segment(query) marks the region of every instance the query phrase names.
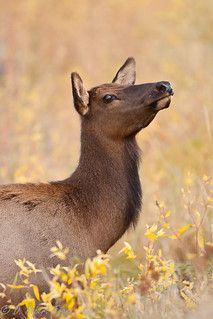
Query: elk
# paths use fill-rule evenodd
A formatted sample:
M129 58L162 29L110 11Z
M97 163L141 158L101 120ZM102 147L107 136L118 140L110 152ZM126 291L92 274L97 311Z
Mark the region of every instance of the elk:
M74 106L81 118L81 149L79 163L73 174L64 180L37 184L32 183L5 185L0 186L0 282L11 283L17 271L14 259L26 258L40 267L47 267L54 266L54 259L48 258L50 248L55 245L56 240L60 240L64 246L68 247L71 254L79 256L82 260L95 255L98 248L105 253L120 238L131 225L136 225L141 207L141 201L142 195L138 170L139 164L139 150L135 137L137 133L150 124L159 110L169 107L173 93L170 83L165 81L135 85L136 72L134 58L128 58L124 64L119 70L111 83L97 86L88 91L84 87L81 77L76 73L71 73ZM42 287L45 281L42 277L39 282Z

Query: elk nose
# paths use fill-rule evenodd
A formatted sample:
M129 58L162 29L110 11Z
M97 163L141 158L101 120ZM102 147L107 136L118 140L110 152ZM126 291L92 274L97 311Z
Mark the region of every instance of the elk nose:
M160 92L164 93L166 92L172 95L173 95L173 91L170 83L166 81L160 81L162 82L157 82L156 87Z

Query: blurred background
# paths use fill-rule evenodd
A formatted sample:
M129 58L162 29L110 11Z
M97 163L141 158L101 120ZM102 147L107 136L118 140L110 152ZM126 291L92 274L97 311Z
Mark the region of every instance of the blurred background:
M128 56L134 56L137 63L137 83L151 82L167 80L172 83L175 94L170 108L159 113L151 125L138 135L138 142L143 152L142 158L141 177L143 188L143 213L136 231L129 231L125 237L139 250L144 241L142 237L146 223L156 219L158 212L156 200L171 211L174 225L181 225L190 221L190 217L186 213L181 189L187 185L194 187L194 200L198 207L204 191L199 182L212 177L213 143L213 122L212 89L213 85L212 66L213 23L212 14L213 4L211 0L200 1L162 0L157 1L145 0L118 1L108 0L86 0L77 2L72 0L30 0L8 1L0 0L0 183L7 183L63 179L72 173L78 162L79 154L80 121L73 108L70 75L70 71L78 71L82 77L87 88L103 83L110 82L119 68ZM212 236L212 215L207 224L209 240Z

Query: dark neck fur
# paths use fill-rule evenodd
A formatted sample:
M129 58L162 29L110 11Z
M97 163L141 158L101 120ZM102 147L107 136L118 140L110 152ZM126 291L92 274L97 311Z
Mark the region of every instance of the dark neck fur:
M125 222L127 229L131 224L136 227L136 225L141 207L142 194L139 176L138 172L139 164L140 156L139 158L140 151L134 137L129 138L129 140L126 140L124 144L124 158L126 174L127 179L129 187L127 197L127 202L125 218Z
M84 207L79 209L85 216L84 220L88 220L88 226L93 232L104 231L105 241L109 241L107 249L116 242L131 225L136 225L141 207L141 189L138 171L139 159L139 149L134 137L130 137L124 141L114 141L105 139L99 134L97 135L92 132L87 132L83 131L81 138L81 155L78 167L71 177L65 181L77 186L83 195Z

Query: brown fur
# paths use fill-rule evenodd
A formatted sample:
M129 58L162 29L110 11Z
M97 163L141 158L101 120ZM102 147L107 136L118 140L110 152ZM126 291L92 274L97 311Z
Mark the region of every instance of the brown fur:
M139 159L139 152L135 137L136 133L149 124L161 108L168 107L171 93L157 89L155 83L139 85L133 85L135 80L135 61L129 58L117 74L112 84L106 84L95 88L87 93L78 74L72 74L73 94L75 107L81 116L81 153L78 167L72 175L65 180L43 184L24 184L4 185L0 187L0 237L1 241L0 254L0 282L11 283L17 270L13 259L25 258L43 268L53 266L56 260L48 258L50 248L55 245L56 240L60 240L64 246L69 247L71 255L76 255L84 259L95 255L98 248L105 252L121 237L131 224L135 225L137 221L141 207L141 190L138 171ZM103 97L107 94L117 95L113 102L105 104ZM45 284L44 278L40 277L39 282L40 287L44 290Z

